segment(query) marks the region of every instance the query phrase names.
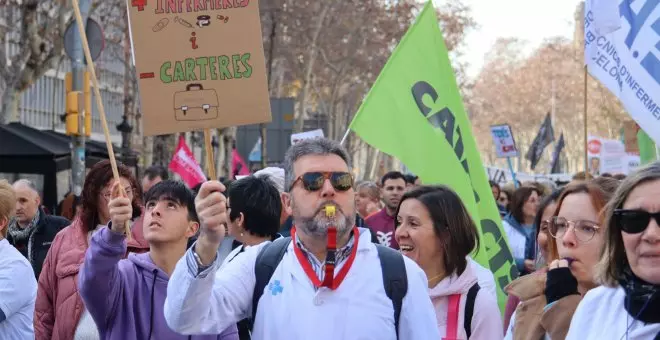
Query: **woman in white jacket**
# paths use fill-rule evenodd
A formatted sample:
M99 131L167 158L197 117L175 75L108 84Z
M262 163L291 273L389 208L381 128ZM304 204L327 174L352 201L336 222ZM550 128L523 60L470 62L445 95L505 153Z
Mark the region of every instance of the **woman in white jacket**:
M604 285L591 290L580 303L575 313L566 339L578 340L615 339L656 340L660 338L660 200L660 163L653 163L639 170L624 180L608 205L606 212L606 229L605 244L599 266L599 278Z
M494 340L502 338L502 325L500 312L495 298L487 291L479 287L476 273L466 258L479 244L478 232L474 223L457 194L446 186L420 186L403 195L396 215L397 226L395 237L403 254L414 260L424 271L427 277L430 297L435 308L438 326L441 335L446 339L467 340Z

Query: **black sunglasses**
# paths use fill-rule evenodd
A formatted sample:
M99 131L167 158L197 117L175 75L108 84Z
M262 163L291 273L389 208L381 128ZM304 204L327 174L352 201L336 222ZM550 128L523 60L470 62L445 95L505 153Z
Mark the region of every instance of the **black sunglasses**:
M292 184L290 189L296 185L298 181L302 182L304 188L308 191L317 191L321 189L326 179L328 179L335 190L340 191L347 191L353 187L353 176L347 172L307 172L297 178Z
M621 228L625 232L631 234L635 234L643 232L647 227L652 217L656 222L660 226L660 212L652 213L642 210L634 210L616 209L613 214L615 221Z

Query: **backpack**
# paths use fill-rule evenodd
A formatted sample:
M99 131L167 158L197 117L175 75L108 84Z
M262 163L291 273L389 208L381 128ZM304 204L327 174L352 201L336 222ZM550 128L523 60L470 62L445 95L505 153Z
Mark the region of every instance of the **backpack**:
M403 299L407 293L408 285L406 270L403 255L392 249L375 243L381 264L383 278L383 282L386 294L393 304L394 312L395 329L398 339L399 321ZM255 272L256 282L253 295L252 314L250 329L252 329L256 314L259 301L275 270L281 261L286 251L291 240L291 237L282 237L263 247L256 259L255 268Z

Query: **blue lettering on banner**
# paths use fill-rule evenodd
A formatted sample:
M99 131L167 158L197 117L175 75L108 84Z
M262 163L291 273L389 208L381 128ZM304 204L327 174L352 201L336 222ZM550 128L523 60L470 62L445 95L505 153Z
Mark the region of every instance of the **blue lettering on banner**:
M632 11L631 4L633 0L624 0L619 7L620 14L630 24L630 30L625 40L626 45L630 50L636 39L652 13L658 4L658 0L647 0L637 14ZM660 86L660 60L654 55L653 51L648 51L645 57L641 60L640 64L655 81ZM660 35L660 18L649 27L657 34ZM655 45L656 50L660 52L660 40ZM637 58L639 53L638 51L633 51L633 57Z
M508 130L506 128L502 128L500 129L496 129L492 130L493 134L498 138L508 138L509 136Z

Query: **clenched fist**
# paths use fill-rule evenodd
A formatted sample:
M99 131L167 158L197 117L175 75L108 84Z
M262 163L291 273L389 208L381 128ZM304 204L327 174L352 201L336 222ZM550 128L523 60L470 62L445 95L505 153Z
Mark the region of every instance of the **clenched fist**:
M108 204L108 207L112 230L119 233L126 233L126 223L131 220L133 212L132 208L131 199L126 196L121 189L119 182L115 182L112 187L112 198Z
M200 234L195 250L205 264L212 261L220 244L225 237L227 220L228 219L226 197L221 193L225 191L225 186L218 181L208 181L203 183L195 200L195 206L200 222Z

